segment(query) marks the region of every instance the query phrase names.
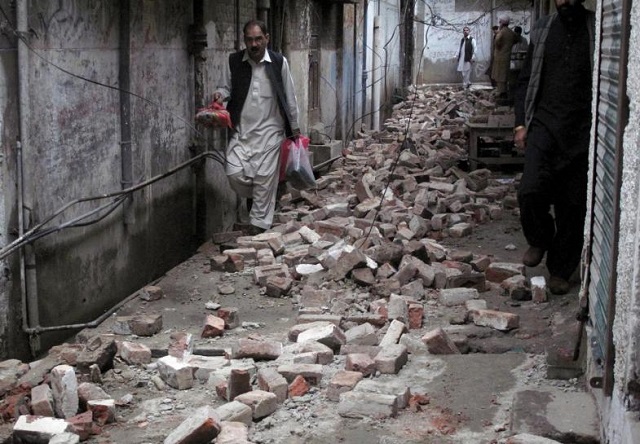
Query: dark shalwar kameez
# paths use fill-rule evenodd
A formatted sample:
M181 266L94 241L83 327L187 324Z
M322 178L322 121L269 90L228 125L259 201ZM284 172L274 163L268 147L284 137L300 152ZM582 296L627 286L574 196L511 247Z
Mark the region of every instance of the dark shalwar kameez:
M586 211L589 134L590 136L592 82L589 37L585 21L581 19L568 24L558 17L551 25L546 42L539 91L532 121L527 130L524 171L518 192L523 231L529 245L547 250L547 267L551 275L568 280L580 261L583 242L583 229ZM520 79L521 84L527 79L531 69L529 56ZM524 122L523 109L516 109L516 121ZM551 204L554 210L554 218L550 213ZM533 46L529 46L529 52L533 52Z

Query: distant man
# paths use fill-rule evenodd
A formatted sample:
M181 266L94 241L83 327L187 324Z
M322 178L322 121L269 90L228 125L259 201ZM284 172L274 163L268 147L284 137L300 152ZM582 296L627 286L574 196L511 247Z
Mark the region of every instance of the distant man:
M580 0L555 0L557 12L539 20L532 32L527 55L518 83L515 99L515 119L514 140L517 146L525 150L525 166L518 192L521 222L526 240L530 246L523 256L523 263L528 266L537 266L547 253L546 265L550 275L548 287L553 294L566 294L570 288L569 279L579 264L583 245L583 229L586 212L589 138L592 121L591 109L593 57L595 36L595 14L585 9ZM553 217L549 209L553 205Z
M471 36L469 27L463 27L463 36L460 42L459 51L457 58L458 63L456 71L461 72L463 88L468 89L471 83L470 78L471 76L472 64L475 60L476 44L475 39Z
M515 26L513 30L517 36L516 42L513 46L511 52L511 57L509 79L509 98L513 101L517 81L526 57L528 46L528 41L522 34L522 28L519 26Z
M499 98L506 98L507 92L507 85L510 66L511 54L512 45L516 42L517 35L509 28L510 17L506 15L502 15L499 19L499 29L496 35L493 56L493 62L491 78L496 82L497 88L497 93Z
M230 185L239 196L247 199L250 227L248 234L256 234L271 227L275 210L279 168L280 145L286 136L292 138L299 135L298 110L293 81L287 59L282 55L267 49L269 34L266 26L262 21L252 20L245 24L243 30L246 49L231 54L223 72L221 83L212 98L219 103L228 100L227 108L233 124L234 132L227 148L226 172Z
M496 88L496 82L492 77L493 61L495 46L495 39L497 35L499 28L496 24L492 28L492 36L490 52L490 60L489 65L485 73L489 77L492 87Z

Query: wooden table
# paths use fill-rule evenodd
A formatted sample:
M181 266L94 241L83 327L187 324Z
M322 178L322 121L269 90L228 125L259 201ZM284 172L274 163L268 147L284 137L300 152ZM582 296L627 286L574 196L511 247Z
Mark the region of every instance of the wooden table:
M478 140L481 137L491 137L500 138L504 140L513 140L513 126L491 126L485 123L466 123L469 130L469 146L468 150L469 160L469 165L471 170L475 170L478 166L478 164L491 165L520 164L524 164L524 157L520 155L516 156L503 154L498 157L479 157Z

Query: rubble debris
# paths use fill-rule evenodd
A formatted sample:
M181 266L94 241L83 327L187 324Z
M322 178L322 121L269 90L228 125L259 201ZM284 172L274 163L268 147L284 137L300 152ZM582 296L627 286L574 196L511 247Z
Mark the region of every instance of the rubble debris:
M264 420L296 399L323 396L337 404L337 414L350 418L394 418L406 407L417 412L430 402L426 395L413 393L394 378L415 355L459 354L469 349L465 336L431 324L434 309L450 310L463 327L488 330L504 335L519 327L519 315L490 308L480 293L500 287L511 300L546 302L545 278L533 277L529 286L521 264L497 262L485 253L446 249L441 240L469 236L480 225L503 217L504 212L517 209L513 184L495 180L489 170L464 171L460 166L468 160L463 123L477 111L468 101L456 102L425 88L413 88L406 102L396 107L380 133L363 134L345 149L345 155L318 181L318 190L287 193L280 199L273 229L254 236L244 236L242 232L214 233L215 248L206 267L221 274L246 273L268 298L290 298L298 309L296 323L279 341L245 331L260 324L240 321L240 309L209 301L203 305L207 311L200 337L210 341L233 340L233 346L220 348L225 357L195 353L190 333L172 330L166 349L152 350L137 341L137 337L152 337L163 330L163 315L150 313L114 317L111 335L96 335L60 349L32 367L18 362L0 362L0 391L16 396L1 410L13 421L18 413L13 435L40 433L45 437L71 431L84 438L118 420L118 410L128 405L122 399L114 400L100 386L75 379L101 381L101 373L117 365L142 368L151 373L147 383L160 393L201 388L216 392L226 403L219 407L204 406L189 415L163 442L168 443L207 442L218 436L218 442L246 443L255 420ZM139 298L149 303L168 297L162 288L150 285L140 290ZM211 293L240 295L242 288L222 279ZM411 117L412 101L426 101L424 115ZM22 393L12 392L22 381L29 381ZM493 106L478 99L479 110Z

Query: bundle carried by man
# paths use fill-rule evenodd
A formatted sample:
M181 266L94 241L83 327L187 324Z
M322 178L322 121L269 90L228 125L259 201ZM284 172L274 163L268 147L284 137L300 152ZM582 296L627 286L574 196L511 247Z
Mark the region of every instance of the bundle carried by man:
M215 101L214 101L206 107L199 110L198 111L195 117L196 122L207 127L218 128L226 128L224 127L233 128L230 115L223 105Z

